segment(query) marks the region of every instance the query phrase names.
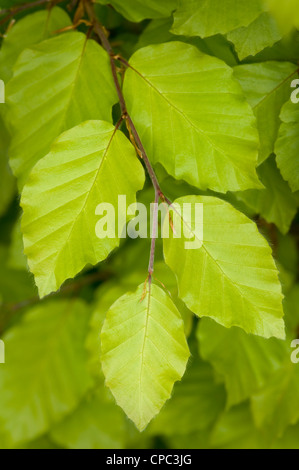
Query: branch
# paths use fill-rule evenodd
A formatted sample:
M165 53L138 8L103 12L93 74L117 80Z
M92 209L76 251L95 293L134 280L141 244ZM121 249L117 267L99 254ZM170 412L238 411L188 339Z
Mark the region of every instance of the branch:
M119 100L122 115L122 119L126 119L129 132L133 137L136 145L137 152L143 160L155 190L155 202L153 218L153 232L151 235L151 244L150 257L148 271L149 275L148 276L149 286L151 285L153 270L154 272L154 266L155 250L158 226L157 215L157 208L160 198L169 205L172 205L171 201L164 196L154 170L150 162L136 128L128 112L124 96L118 78L115 61L118 60L128 67L129 65L127 61L114 53L113 49L106 35L106 31L97 18L92 4L92 0L83 0L86 11L90 21L93 25L94 30L101 42L103 47L109 55L112 74Z

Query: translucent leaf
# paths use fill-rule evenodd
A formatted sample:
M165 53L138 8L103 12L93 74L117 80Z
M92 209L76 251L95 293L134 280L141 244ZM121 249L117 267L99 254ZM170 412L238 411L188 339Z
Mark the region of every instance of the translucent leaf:
M151 290L145 293L143 284L138 287L137 292L126 294L116 301L108 311L101 335L102 349L102 365L107 385L112 392L119 406L121 406L127 415L136 425L139 430L143 430L170 397L174 382L180 380L185 371L186 364L189 356L189 352L184 333L184 325L179 313L169 296L162 289L155 285L151 285Z
M232 77L232 69L219 59L208 56L200 52L193 46L178 42L172 42L164 44L146 47L136 52L130 60L130 67L126 73L124 87L128 108L151 160L155 163L160 162L170 174L178 179L184 179L189 183L202 189L210 188L222 192L257 187L261 187L256 175L255 168L257 157L258 138L252 111L246 102L238 84Z
M259 163L263 162L274 150L274 146L277 136L280 124L279 115L283 104L289 99L291 91L290 84L296 73L296 65L287 62L283 63L277 62L265 62L263 63L245 65L241 65L234 68L234 74L240 83L245 94L254 111L257 118L257 124L260 137Z
M277 141L275 145L275 150L277 157L277 163L283 177L289 184L293 192L299 190L299 160L298 156L299 148L299 105L289 101L283 106L280 116L282 123L280 127Z
M48 431L51 426L73 410L78 404L91 385L91 381L85 367L86 357L84 346L85 337L88 327L89 313L87 307L80 301L56 301L36 306L27 313L19 324L10 329L3 338L5 342L7 367L1 368L0 381L1 393L0 420L2 424L1 431L6 436L7 444L11 447L34 438Z
M109 4L112 6L127 19L134 22L139 22L145 19L154 18L161 18L170 16L173 10L175 10L177 4L177 0L145 0L132 0L128 1L118 0L96 0L96 3L105 4Z
M2 80L7 81L12 77L13 67L18 57L23 50L32 46L52 36L57 31L63 28L71 25L70 19L66 12L60 8L55 7L49 10L41 11L28 15L15 23L5 36L2 45L0 53L0 76Z
M284 338L284 329L281 287L278 278L278 273L267 242L258 231L256 224L226 202L214 197L198 196L186 196L175 201L181 213L177 209L172 211L174 232L168 228L171 237L165 238L168 232L164 232L164 254L166 262L176 274L179 288L179 295L186 304L188 308L199 316L209 316L225 327L239 326L247 332L266 337L274 336ZM197 203L203 204L203 222L196 221L189 210L184 214L183 203L191 204L193 214ZM186 249L186 242L193 244L191 248ZM169 223L166 217L164 227L165 231ZM204 231L200 234L200 226Z
M249 25L263 10L263 4L261 0L252 0L249 2L245 0L179 0L177 9L174 15L174 22L172 30L175 34L180 34L190 36L198 36L205 37L220 33L224 34L237 28Z
M95 229L100 217L96 215L96 208L101 203L112 204L115 209L118 205L118 195L126 196L126 208L136 201L136 191L142 189L144 182L144 171L136 156L133 146L120 131L115 131L113 124L102 121L87 121L61 135L52 147L51 152L38 163L31 173L22 195L21 203L24 213L22 221L22 227L25 251L30 269L33 273L41 297L57 290L66 279L74 277L78 273L88 264L94 265L105 259L108 255L119 243L118 225L113 216L111 222L115 222L115 228L108 237L98 238ZM126 221L126 216L121 214L119 227L121 231Z
M204 317L199 323L197 333L199 341L201 355L205 360L210 362L218 373L224 376L228 399L227 406L232 406L245 400L265 384L267 380L274 371L278 370L284 357L285 352L285 348L282 342L274 338L267 339L247 334L242 329L234 327L229 329L223 327L212 320Z
M23 52L18 60L14 70L14 76L7 86L8 121L12 135L12 141L10 151L10 162L13 170L19 181L19 187L24 184L33 165L49 151L50 146L53 142L62 132L88 119L101 119L111 121L112 106L117 100L109 63L109 58L105 51L93 40L88 40L84 34L76 32L70 32L45 41Z

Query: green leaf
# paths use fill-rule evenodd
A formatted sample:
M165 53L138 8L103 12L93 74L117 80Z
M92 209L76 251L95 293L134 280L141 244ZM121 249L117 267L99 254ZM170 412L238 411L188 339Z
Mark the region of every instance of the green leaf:
M65 448L74 449L120 449L124 448L125 432L125 422L123 413L107 396L105 390L98 388L97 392L85 398L74 412L68 416L60 423L51 430L50 435L54 442Z
M268 12L264 12L249 25L246 27L242 27L228 33L227 37L234 45L239 58L241 60L249 56L253 56L267 47L269 47L280 40L282 36L275 20Z
M218 373L224 376L228 398L227 405L229 407L242 402L263 386L274 371L278 370L280 366L285 353L285 348L282 342L274 338L266 339L251 335L246 334L242 329L234 327L228 329L223 327L212 320L204 317L199 323L197 332L200 348L200 352L203 359L210 362Z
M277 157L277 163L283 177L289 184L293 192L299 190L299 161L298 157L299 147L299 105L289 101L283 106L280 116L282 123L279 130L279 134L275 146L275 150Z
M173 212L173 225L176 234L182 233L182 237L175 236L169 228L170 237L166 238L169 218L165 218L163 243L165 261L175 273L178 281L179 295L190 310L199 316L209 316L225 327L238 326L248 333L256 334L267 338L273 336L285 338L284 329L281 287L278 278L278 273L267 242L258 231L256 224L226 202L217 198L204 196L186 196L175 201L182 215L181 217L177 208ZM194 213L196 203L203 204L203 223L197 221L197 228L189 213L184 214L183 203L191 204ZM198 227L203 227L203 237L198 235ZM186 249L186 241L193 244L192 249Z
M217 57L225 62L230 66L235 66L239 62L237 62L233 48L228 40L223 35L218 35L203 39L198 37L188 37L175 35L169 32L172 22L172 18L152 20L143 31L139 38L138 42L135 48L135 50L154 44L158 44L173 41L179 41L196 46L201 52Z
M218 416L224 409L226 396L223 385L216 383L213 370L209 364L202 361L196 354L191 357L190 364L187 368L186 373L181 382L175 385L172 399L166 405L161 412L158 417L154 419L149 428L149 432L153 434L170 436L179 435L183 435L205 430L215 423Z
M118 226L115 222L115 233L111 233L108 238L98 238L95 229L99 218L96 214L96 209L99 203L111 203L115 209L118 204L118 194L126 196L126 208L136 201L136 191L141 190L144 184L144 172L141 164L136 157L134 148L122 133L115 130L112 124L102 121L88 121L62 134L52 147L52 151L37 164L31 173L22 195L21 204L24 212L22 223L25 251L30 269L33 273L41 297L57 290L66 279L74 277L78 273L88 264L94 265L105 259L108 255L119 243ZM120 230L126 222L125 217L120 217Z
M269 8L272 14L274 15L283 31L287 32L295 27L295 28L299 29L299 0L290 0L283 2L279 0L266 0Z
M248 403L244 403L237 406L224 413L217 423L212 433L211 440L211 444L213 448L220 449L265 449L269 448L268 442L263 435L255 428L254 424Z
M1 177L0 184L0 217L4 214L12 200L16 190L15 178L14 178L8 165L8 158L7 154L9 143L9 137L4 125L2 118L0 116L0 173Z
M78 404L91 385L91 381L86 370L86 355L84 347L84 341L88 326L89 312L86 306L80 301L56 301L39 305L31 309L23 318L21 322L7 332L4 338L6 350L6 366L1 369L0 379L1 393L0 421L2 424L1 431L6 437L9 447L18 445L23 442L34 438L48 431L51 426L73 410Z
M289 99L291 91L290 84L296 73L297 67L293 64L289 63L271 62L265 62L263 63L245 65L241 65L234 68L234 75L240 83L245 95L253 109L257 119L257 123L261 144L259 152L259 163L263 162L270 154L274 152L274 146L277 136L280 124L279 115L283 104Z
M174 382L180 380L185 371L186 364L189 356L189 352L184 333L184 325L179 313L169 296L160 288L154 285L144 293L144 286L140 285L135 293L126 294L116 301L108 311L101 335L102 349L102 365L107 385L111 390L118 404L135 424L140 431L144 429L151 420L160 410L164 404L170 397Z
M189 183L202 189L210 188L222 192L257 187L261 187L256 175L255 168L257 157L258 140L253 113L243 96L240 87L232 77L232 69L218 59L205 55L192 46L177 41L164 44L146 47L136 52L130 60L130 67L126 73L124 87L128 108L149 156L153 163L161 163L170 174L178 179L184 179Z
M256 190L250 190L234 193L238 200L242 201L256 213L261 215L267 222L275 224L284 235L289 231L292 222L297 212L298 203L289 186L282 177L278 168L277 169L274 154L258 167L258 174L261 181L264 185L266 189Z
M71 32L45 41L22 53L16 64L13 77L7 86L8 121L12 135L12 141L10 151L10 162L13 170L19 181L19 187L23 186L30 171L36 162L48 152L52 143L62 132L88 119L102 119L110 122L112 106L117 100L109 63L109 58L105 51L93 40L87 40L84 34L76 32Z
M263 6L261 0L252 0L249 2L245 0L179 0L178 7L174 15L174 23L172 28L172 32L183 35L207 37L218 33L225 34L233 30L242 26L248 26L263 10Z
M110 4L120 13L126 18L131 21L135 22L139 22L145 19L154 18L161 18L170 16L172 12L176 8L177 4L177 0L146 0L146 2L143 0L132 0L128 1L118 0L96 0L96 3L105 4Z
M288 426L295 424L299 421L299 377L298 364L292 364L290 356L292 351L291 347L289 353L285 359L285 365L278 370L271 378L263 389L252 398L252 409L256 426L266 431L274 438L282 436Z
M6 82L11 78L13 71L13 67L18 57L24 49L28 48L52 36L54 32L71 25L70 17L61 8L55 7L47 11L40 11L27 16L15 23L5 36L2 45L0 53L0 78Z

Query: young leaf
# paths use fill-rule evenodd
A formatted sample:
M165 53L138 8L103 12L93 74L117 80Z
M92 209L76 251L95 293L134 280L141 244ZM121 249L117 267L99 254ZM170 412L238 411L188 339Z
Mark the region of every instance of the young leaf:
M7 86L8 120L12 134L12 141L10 151L10 162L13 170L19 181L19 186L22 187L35 163L48 152L51 144L62 132L88 119L101 119L111 121L112 107L117 100L109 63L109 58L102 48L93 40L87 40L86 36L77 32L71 32L45 41L22 53L16 64L13 77Z
M179 313L171 299L162 289L155 285L151 286L144 296L144 286L140 285L135 293L126 294L117 300L108 311L101 335L102 349L102 365L107 385L111 390L118 404L135 424L140 431L142 431L170 397L174 382L180 380L185 371L186 364L189 356L189 352L184 333L184 325Z
M10 447L34 438L48 431L52 425L60 420L77 406L92 383L86 368L86 355L84 344L88 326L89 312L84 303L78 300L74 301L56 301L34 307L25 316L20 323L8 331L5 336L7 367L1 369L0 379L1 395L0 420L2 424L1 432L5 432Z
M260 137L259 163L261 163L273 153L275 141L277 137L280 123L279 116L283 104L289 99L291 91L290 85L295 76L298 67L293 64L286 62L266 62L262 63L246 65L241 65L234 68L234 74L241 86L249 103L252 106L257 119L257 124Z
M267 339L256 336L246 334L242 329L234 327L228 329L207 318L203 318L199 323L197 332L200 348L200 353L204 360L209 361L218 373L224 376L228 398L226 403L229 407L245 400L264 385L271 375L280 367L285 354L285 347L283 342L273 338Z
M172 29L172 33L190 36L196 36L207 37L219 33L224 34L242 26L248 26L263 10L263 4L261 0L252 0L249 2L245 0L179 0L179 4L174 16L174 23Z
M190 310L199 316L209 316L225 327L238 326L247 332L266 337L275 336L279 338L285 338L284 329L281 287L278 278L278 273L267 242L258 231L256 224L226 202L217 198L202 196L187 196L174 201L181 209L181 217L178 210L173 210L173 223L175 235L168 227L169 221L165 218L163 243L165 261L175 273L178 281L179 295ZM203 225L199 224L203 229L203 241L198 235L198 229L189 214L184 214L183 203L189 203L193 207L198 203L203 205ZM186 241L194 244L192 249L186 249ZM166 239L167 229L171 236ZM174 236L181 232L182 237Z
M171 175L178 179L184 179L189 183L202 189L208 188L222 192L229 190L240 190L260 186L255 170L257 158L258 138L253 114L242 93L240 86L232 77L232 69L219 59L203 54L193 46L178 42L171 42L165 44L146 47L136 52L130 60L130 67L126 73L124 87L128 108L147 151L154 164L160 162Z
M51 9L46 11L40 11L27 16L14 24L11 30L10 29L3 40L3 41L0 53L0 78L6 82L10 79L13 73L13 67L19 55L27 48L31 47L52 36L57 31L70 25L71 25L71 20L65 11L57 7Z
M116 10L129 20L133 22L139 22L145 19L154 18L161 18L170 16L172 12L176 8L177 4L177 0L145 0L132 0L128 1L118 0L96 0L96 3L105 4L109 4L113 6Z
M299 160L298 156L299 148L299 105L289 101L283 106L280 116L282 123L279 130L279 134L275 146L275 150L277 157L277 163L283 177L289 184L293 192L299 190Z
M34 275L40 296L42 297L58 289L65 280L73 277L89 263L94 265L106 258L111 251L119 244L118 225L116 220L115 231L110 238L97 238L95 228L99 218L96 214L96 207L101 203L111 203L116 209L119 194L127 197L125 210L132 203L136 202L136 192L142 189L144 182L144 172L141 164L136 157L134 148L122 133L115 130L112 124L102 121L87 121L61 135L53 145L50 153L39 162L32 171L22 194L21 204L24 212L22 222L25 252L29 266ZM120 225L120 231L126 220L125 215Z
M282 37L276 22L274 18L267 12L264 12L249 25L246 27L242 27L228 33L227 37L235 46L236 51L240 60L244 59L246 57L255 55L262 50L273 45L274 43L279 41Z

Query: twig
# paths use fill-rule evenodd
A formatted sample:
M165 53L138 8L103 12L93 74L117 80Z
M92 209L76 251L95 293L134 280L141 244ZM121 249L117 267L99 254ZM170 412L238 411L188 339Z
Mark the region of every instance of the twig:
M157 217L158 205L160 198L169 205L172 204L170 200L166 198L162 191L154 170L150 162L137 130L128 112L121 86L118 79L116 61L118 60L127 67L129 66L128 62L120 56L115 54L106 34L105 28L101 24L96 17L93 5L90 0L84 0L84 7L90 21L93 25L95 32L99 38L104 48L109 55L112 74L118 97L121 109L122 118L126 120L130 135L133 136L136 146L137 152L142 158L153 185L155 192L155 201L153 217L153 228L151 236L151 244L150 257L148 271L148 275L149 289L152 281L152 276L154 269L155 250L158 225Z

